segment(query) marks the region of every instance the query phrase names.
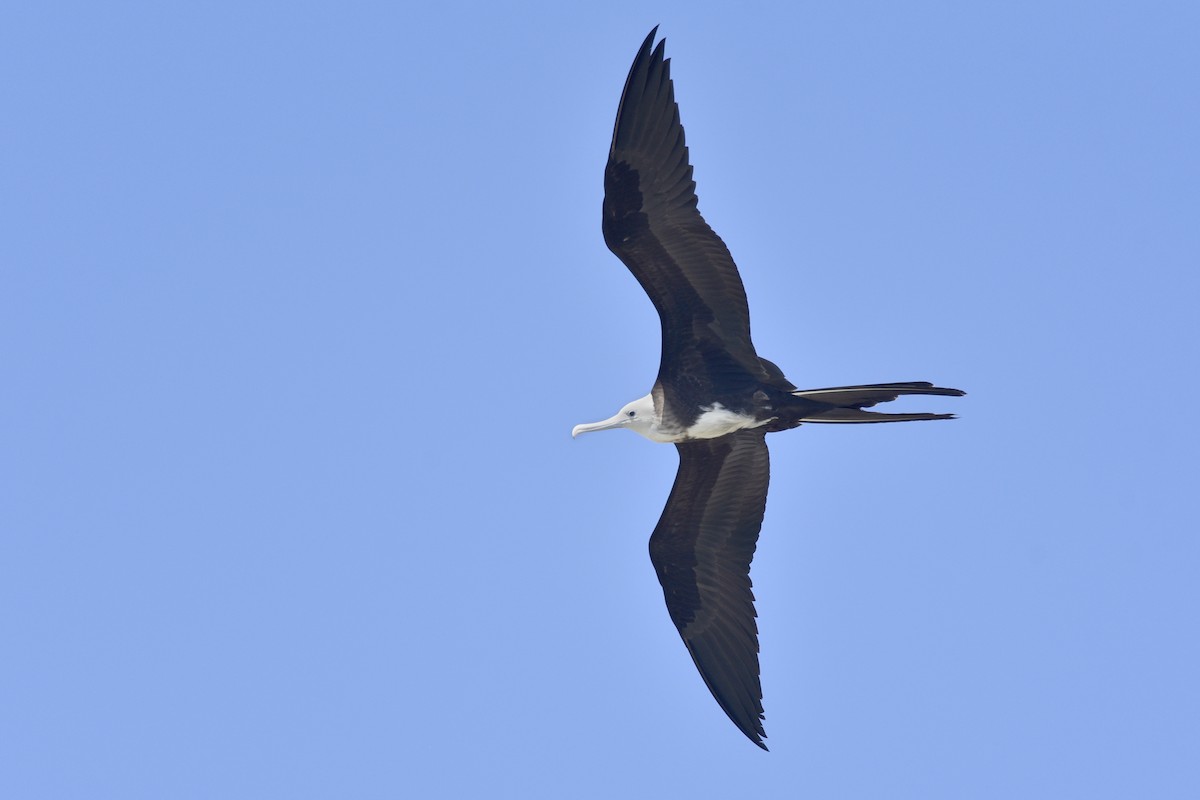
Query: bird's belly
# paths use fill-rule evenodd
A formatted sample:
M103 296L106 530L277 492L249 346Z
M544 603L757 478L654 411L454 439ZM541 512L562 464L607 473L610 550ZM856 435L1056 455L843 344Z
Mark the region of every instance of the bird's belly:
M706 439L717 438L742 429L759 427L768 423L770 419L760 420L752 415L731 411L718 403L712 405L701 407L701 413L692 425L686 429L686 439Z

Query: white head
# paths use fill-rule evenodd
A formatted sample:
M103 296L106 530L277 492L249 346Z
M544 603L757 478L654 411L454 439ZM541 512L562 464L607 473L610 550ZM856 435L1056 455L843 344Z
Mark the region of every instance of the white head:
M626 405L613 417L599 422L574 426L572 432L573 438L582 433L624 427L654 441L670 441L664 438L658 428L660 421L655 409L652 397L649 394Z

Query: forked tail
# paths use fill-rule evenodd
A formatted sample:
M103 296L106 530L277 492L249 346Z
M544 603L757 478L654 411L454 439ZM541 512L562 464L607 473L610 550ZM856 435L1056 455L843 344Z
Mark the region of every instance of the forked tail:
M937 387L927 382L902 382L794 391L792 395L812 403L813 408L803 412L798 421L802 423L868 423L952 419L954 414L908 413L886 413L867 411L862 409L884 402L892 401L903 395L926 395L961 396L966 393L957 389Z

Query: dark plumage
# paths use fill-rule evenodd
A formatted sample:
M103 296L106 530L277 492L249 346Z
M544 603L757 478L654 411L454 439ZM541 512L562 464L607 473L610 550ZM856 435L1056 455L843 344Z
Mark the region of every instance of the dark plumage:
M663 42L653 45L657 28L646 37L632 65L619 106L604 182L603 230L606 243L637 279L657 309L663 330L659 373L650 394L625 406L610 420L576 427L572 434L624 426L654 441L675 443L681 459L676 481L648 546L670 615L708 688L727 715L748 738L764 749L757 633L749 570L763 518L770 474L765 433L790 429L805 422L854 423L947 419L953 415L922 413L886 414L863 409L910 394L958 396L964 392L919 381L798 391L776 365L758 356L751 340L748 306L743 285L729 250L701 217Z
M763 731L757 633L749 569L763 518L769 479L769 456L763 429L745 429L725 436L676 444L681 462L673 489L649 543L650 556L663 589L668 611L709 690L739 729L761 746Z

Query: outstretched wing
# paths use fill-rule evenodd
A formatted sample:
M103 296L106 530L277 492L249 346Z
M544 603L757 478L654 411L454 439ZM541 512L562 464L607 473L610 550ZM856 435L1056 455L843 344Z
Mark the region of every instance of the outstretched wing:
M756 355L751 341L748 306L744 287L728 249L699 213L687 148L670 77L670 62L663 57L665 40L652 49L656 28L645 40L631 68L619 106L605 177L603 228L606 244L626 265L646 291L660 316L664 336L659 381L672 386L680 373L728 386L752 378L775 377Z
M649 545L651 558L664 592L668 611L708 688L727 715L746 736L765 750L757 633L749 571L764 513L769 477L769 457L763 429L748 429L714 439L678 443L680 465L672 491Z

